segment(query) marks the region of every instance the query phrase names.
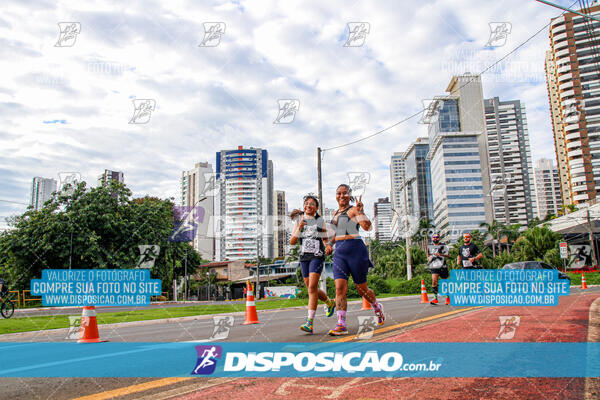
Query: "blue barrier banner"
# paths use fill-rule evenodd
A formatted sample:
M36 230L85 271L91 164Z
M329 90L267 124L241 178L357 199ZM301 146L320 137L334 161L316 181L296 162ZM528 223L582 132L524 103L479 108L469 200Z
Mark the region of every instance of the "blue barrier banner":
M13 343L0 343L0 350L3 360L11 360L0 365L0 377L177 377L182 376L221 377L600 377L600 343L344 343L266 343L212 342L142 343L107 343L87 344L65 343Z
M151 296L157 296L161 294L161 279L150 279L150 271L146 269L92 269L52 270L48 269L42 271L42 279L31 279L30 289L33 296L42 296L42 306L149 306Z
M566 279L559 279L558 270L535 269L497 270L458 269L450 271L450 278L439 280L439 294L450 297L451 305L456 306L558 306L559 296L569 296L570 288L570 282Z

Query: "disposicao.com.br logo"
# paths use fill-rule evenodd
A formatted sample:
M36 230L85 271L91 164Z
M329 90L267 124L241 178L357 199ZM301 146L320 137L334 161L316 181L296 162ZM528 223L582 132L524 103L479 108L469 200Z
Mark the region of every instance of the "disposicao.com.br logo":
M263 372L267 374L271 372L283 372L291 374L311 372L315 373L338 372L348 373L401 372L432 372L440 370L441 364L431 361L427 363L404 363L403 356L397 352L387 352L381 353L375 350L363 352L302 352L298 353L286 352L226 352L223 367L223 373ZM213 374L216 363L211 364L212 370L202 369L208 360L215 361L210 357L218 346L197 346L198 356L198 362L196 368L192 374ZM201 372L196 372L200 368Z

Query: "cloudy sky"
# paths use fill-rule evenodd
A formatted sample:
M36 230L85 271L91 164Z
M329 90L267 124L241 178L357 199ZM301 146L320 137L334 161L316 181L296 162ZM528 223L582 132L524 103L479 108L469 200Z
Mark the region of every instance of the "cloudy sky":
M453 73L480 72L541 29L560 11L532 0L483 1L459 0L381 2L195 1L4 1L0 7L0 204L0 228L5 227L4 218L25 211L33 176L58 178L58 173L75 171L93 185L104 169L124 171L126 183L137 196L180 197L179 175L201 160L215 164L215 152L240 146L266 148L274 164L275 189L286 191L290 207L299 206L302 193L316 190L316 147L329 148L366 136L394 124L421 109L423 100L443 93ZM546 29L482 78L485 98L499 96L501 100L520 99L526 106L534 161L543 157L555 158L544 74L544 53L550 45ZM393 151L403 151L414 139L427 133L416 117L364 142L324 152L323 165L325 206L334 206L334 189L352 171L368 171L372 178L364 199L367 211L372 212L372 201L389 195L389 160ZM486 47L490 37L490 23L506 21L511 29L504 46ZM291 123L275 124L281 99L298 99L299 109ZM154 100L148 123L130 123L134 115L134 100ZM349 23L366 22L366 37L349 42ZM74 39L59 31L59 23L76 21ZM225 29L220 38L205 40L205 26ZM556 1L566 7L573 2ZM146 122L140 114L137 122Z

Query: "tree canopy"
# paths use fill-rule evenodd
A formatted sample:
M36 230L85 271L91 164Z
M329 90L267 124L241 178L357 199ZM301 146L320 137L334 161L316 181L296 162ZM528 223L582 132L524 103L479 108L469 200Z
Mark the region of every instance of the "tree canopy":
M163 280L163 291L171 287L173 278L182 275L184 258L187 257L188 269L190 273L203 262L200 256L189 243L168 242L174 223L172 200L149 197L132 199L130 190L122 183L111 181L106 185L88 189L85 182L80 183L70 192L58 192L38 211L30 207L24 214L8 219L10 229L0 234L0 274L16 289L28 289L30 280L41 277L41 269L63 269L71 267L75 269L105 269L136 268L140 257L139 245L160 245L160 251L151 270L152 277Z

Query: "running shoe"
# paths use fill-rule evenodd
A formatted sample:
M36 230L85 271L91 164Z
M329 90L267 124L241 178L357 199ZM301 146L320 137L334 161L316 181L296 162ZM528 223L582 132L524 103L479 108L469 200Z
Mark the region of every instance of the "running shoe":
M345 326L341 324L338 323L335 328L329 331L329 335L334 336L346 335L349 333L348 332Z
M313 333L313 321L307 318L307 322L300 327L301 330L309 333Z
M332 306L330 307L329 308L326 304L325 307L325 313L326 317L330 317L334 314L335 310L335 302L332 301Z
M375 315L377 316L378 320L378 326L380 326L384 324L385 320L385 316L383 310L383 306L380 302L379 304L379 308L376 312L375 310Z
M432 305L437 305L439 302L437 298L433 300L429 303Z

